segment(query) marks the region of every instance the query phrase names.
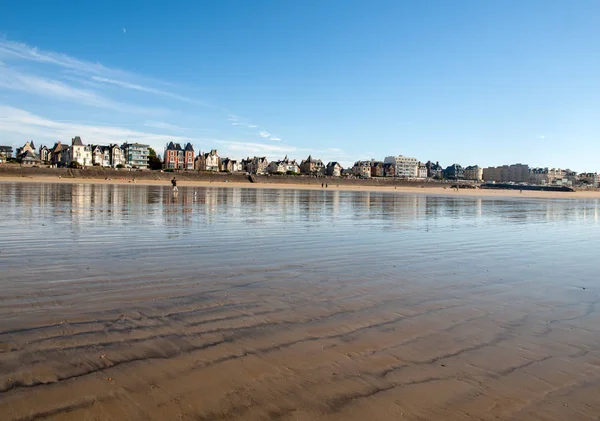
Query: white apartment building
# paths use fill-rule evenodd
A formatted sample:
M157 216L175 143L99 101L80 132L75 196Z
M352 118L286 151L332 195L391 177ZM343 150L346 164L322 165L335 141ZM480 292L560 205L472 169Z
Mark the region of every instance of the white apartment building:
M204 154L205 168L206 171L219 171L220 162L220 158L216 149L212 149L211 152L207 153Z
M116 168L118 165L125 166L126 162L125 156L123 151L119 145L115 144L112 144L109 146L111 159L110 166Z
M407 157L402 155L396 156L389 156L384 159L384 163L391 163L395 164L395 176L398 177L414 178L418 177L418 171L419 163L416 158Z
M93 165L92 156L92 151L90 145L84 145L80 137L76 136L72 141L70 161L75 162L80 165L85 166L89 166Z
M110 146L92 145L91 147L92 151L92 155L93 165L96 165L104 167L111 167Z

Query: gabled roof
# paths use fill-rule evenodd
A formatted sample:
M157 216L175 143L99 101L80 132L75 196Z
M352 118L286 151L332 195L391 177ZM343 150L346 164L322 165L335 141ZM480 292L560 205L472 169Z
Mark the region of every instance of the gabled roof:
M72 139L72 145L75 146L84 146L80 137L78 136L76 136L76 137Z
M303 165L308 163L312 163L316 165L317 166L323 166L323 162L319 159L314 159L310 154L307 159L302 161L301 160L301 165Z
M192 145L190 144L192 143L187 143L187 145L185 147L185 151L189 151L194 152L194 149Z
M70 146L61 144L61 142L57 142L53 148L54 149L52 149L54 153L59 153L70 149Z
M18 159L21 160L30 160L39 161L39 160L38 156L30 151L26 151L26 152L20 155L19 155Z
M341 166L338 162L332 161L334 162L329 162L327 165L327 167L331 167L336 166L336 165L341 167Z

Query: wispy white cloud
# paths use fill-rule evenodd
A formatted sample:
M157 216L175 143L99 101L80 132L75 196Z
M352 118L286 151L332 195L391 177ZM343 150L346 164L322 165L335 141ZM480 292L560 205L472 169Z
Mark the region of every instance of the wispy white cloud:
M97 74L105 74L112 71L98 63L93 63L76 59L63 54L51 52L44 52L22 43L15 42L0 38L0 57L4 59L12 59L17 58L23 60L32 61L40 63L50 64L58 66L77 70L88 73Z
M60 81L48 79L18 71L5 65L0 65L0 87L7 89L20 91L35 95L50 97L55 99L64 100L95 107L110 109L123 112L161 114L164 110L145 108L126 104L111 100L93 91L78 88Z
M84 78L88 77L92 80L99 83L113 85L128 89L171 98L176 100L201 106L214 108L225 111L199 100L156 87L152 85L174 86L165 82L130 73L117 69L105 67L101 64L77 59L64 54L40 50L22 43L15 42L0 38L0 59L15 61L28 61L60 67L72 72Z
M251 124L242 118L236 115L230 115L228 119L230 121L232 126L237 126L243 128L256 129L260 127L255 124ZM258 131L258 135L263 138L268 139L272 141L279 141L282 139L278 136L274 135L267 131L263 129ZM256 135L256 133L253 134Z
M281 141L281 138L266 131L262 130L263 131L259 131L259 136L263 138L268 139L272 141Z
M546 138L546 136L544 135L537 135L537 137L536 135L537 139L541 139L542 140Z
M179 126L160 121L155 121L149 120L144 123L144 126L148 127L161 129L175 131L180 132L185 130L186 129Z
M222 107L207 103L190 95L189 91L182 92L181 87L167 81L155 79L118 69L105 66L101 63L78 59L65 54L39 49L26 44L12 41L0 36L0 62L4 69L0 76L0 88L21 91L32 95L45 96L72 102L76 104L116 110L120 112L146 113L152 116L164 114L167 110L158 108L150 109L141 105L129 105L117 100L122 98L123 90L149 94L211 109L227 117L231 124L237 128L252 129L253 136L274 141L281 140L280 136L271 134L263 127L237 115ZM27 65L28 73L10 70L16 66L23 67ZM122 88L122 91L108 88L112 87Z
M212 107L208 104L203 102L167 91L151 87L141 85L120 80L112 79L104 77L97 76L93 76L90 78L94 81L106 84L118 86L124 88L166 97L172 98L180 101L198 105Z
M160 129L175 132L186 132L190 133L197 132L204 132L208 131L209 132L216 131L215 129L205 128L200 128L184 127L162 121L148 120L144 122L144 126L147 127Z

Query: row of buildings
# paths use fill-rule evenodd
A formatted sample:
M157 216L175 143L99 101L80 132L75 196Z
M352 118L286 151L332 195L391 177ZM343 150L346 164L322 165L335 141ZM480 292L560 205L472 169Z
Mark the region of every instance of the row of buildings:
M482 181L482 169L476 165L464 168L458 164L454 164L449 166L444 169L438 162L433 162L429 161L425 163L419 161L415 158L399 155L397 156L388 156L382 161L373 160L367 161L357 161L349 172L353 175L360 178L383 177L398 177L406 179L433 179L440 180L444 179Z
M163 168L170 170L193 170L198 171L243 172L254 174L296 174L341 176L343 168L338 162L331 162L326 165L319 159L315 159L310 156L299 164L285 156L283 159L269 162L266 157L250 157L240 160L220 157L216 149L196 155L193 146L189 143L185 145L171 142L165 146L163 160Z
M551 168L530 168L527 164L518 164L490 167L483 169L482 176L482 181L494 183L523 183L543 185L588 185L596 187L600 184L600 176L596 173L578 173L569 169Z
M439 164L430 162L422 163L415 158L406 157L401 155L386 157L384 161L357 161L351 168L345 168L339 163L334 161L326 164L310 155L299 163L285 156L283 159L269 162L266 157L249 157L240 161L228 158L220 158L216 149L196 156L192 144L183 145L171 142L164 147L163 168L171 170L190 170L203 171L242 172L253 174L300 174L316 176L331 176L335 177L348 176L360 178L383 177L400 177L410 179L443 178L445 174L451 174L449 170L461 167L456 164L444 170ZM462 171L459 177L453 178L462 178Z
M388 177L419 180L432 179L464 180L476 182L501 183L518 183L568 185L588 185L596 187L600 184L600 176L596 173L577 173L568 169L544 168L531 168L525 164L516 164L482 168L476 165L464 167L456 163L444 168L437 162L421 162L414 158L401 155L385 157L383 161L374 160L358 161L350 168L344 168L337 162L330 162L326 164L310 155L299 164L286 156L282 159L269 162L266 157L250 157L240 160L220 157L216 148L209 152L196 154L193 145L170 142L165 146L162 164L158 160L158 165L167 170L230 172L243 172L251 174L301 174L315 176L344 176L361 178ZM103 145L85 145L80 137L76 135L68 145L57 142L51 147L42 146L36 151L33 141L26 142L24 146L16 149L15 158L23 165L30 166L44 164L59 167L78 167L99 166L104 167L149 169L149 145L130 143ZM13 148L9 146L0 146L0 162L5 161L12 156Z
M27 141L23 147L17 148L15 155L15 159L24 166L47 165L58 167L82 167L95 166L119 168L139 168L144 169L148 168L149 145L130 143L103 145L85 145L78 135L72 139L70 144L64 144L58 140L52 147L42 146L36 149L33 141ZM12 147L0 146L0 162L9 159L12 154Z
M495 167L482 168L476 165L464 167L458 164L453 164L443 169L438 162L434 163L430 161L423 163L411 158L400 155L387 157L382 161L371 160L367 161L357 161L348 172L357 177L363 178L380 177L399 177L407 179L434 179L461 180L477 182L498 183L518 183L542 185L586 185L596 187L600 186L600 176L596 173L578 173L568 169L546 168L531 168L527 165L520 163Z

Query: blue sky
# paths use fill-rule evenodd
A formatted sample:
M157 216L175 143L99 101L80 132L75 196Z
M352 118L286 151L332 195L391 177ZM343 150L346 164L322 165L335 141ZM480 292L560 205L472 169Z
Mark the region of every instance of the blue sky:
M257 155L279 158L286 154L301 160L309 154L348 165L358 159L380 159L396 153L447 164L491 166L520 162L533 166L566 167L579 171L600 171L600 0L547 1L399 1L308 0L246 1L216 1L126 2L19 1L3 4L0 15L0 144L19 146L29 139L48 145L80 135L86 143L145 141L161 152L167 141L191 142L197 150L219 149L221 155L236 158Z

